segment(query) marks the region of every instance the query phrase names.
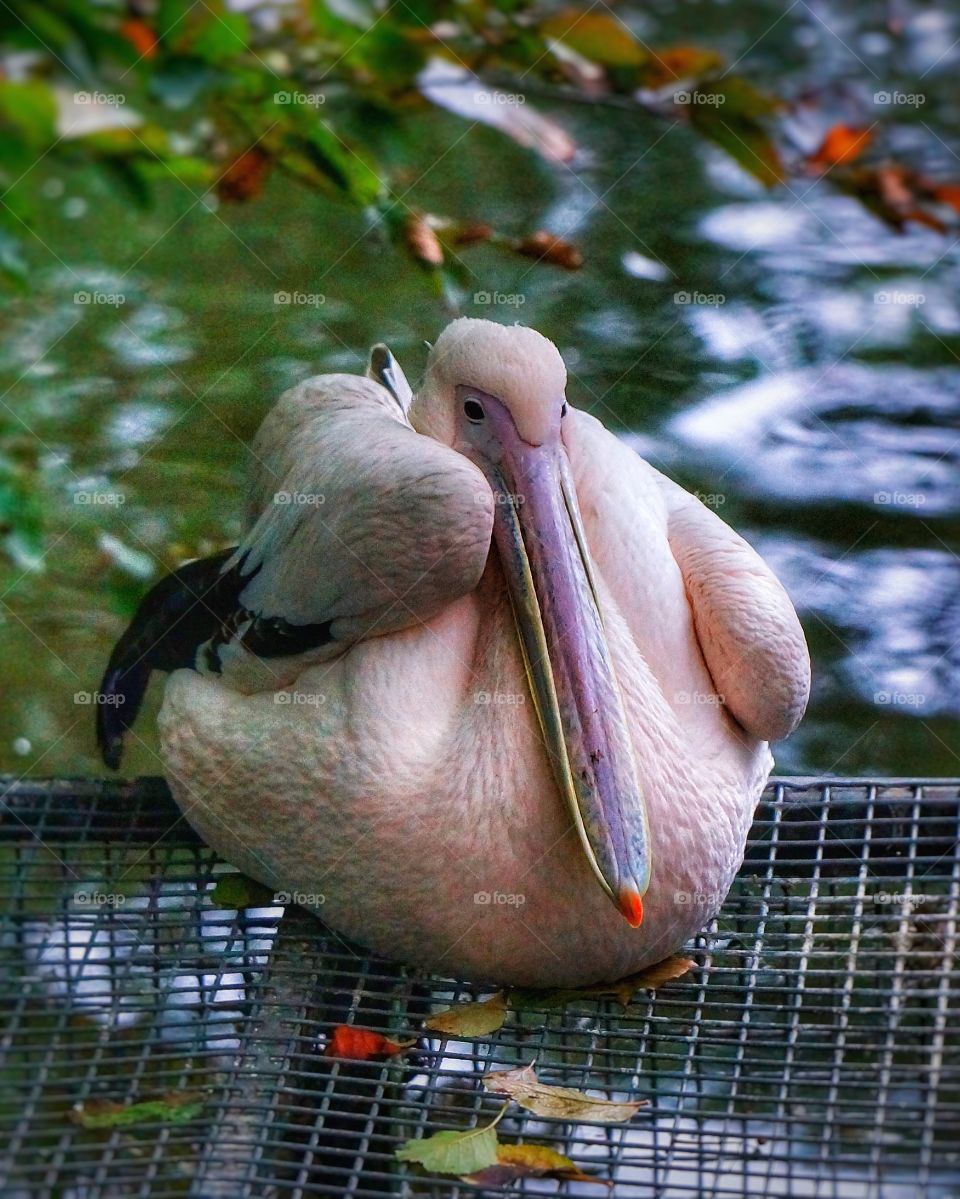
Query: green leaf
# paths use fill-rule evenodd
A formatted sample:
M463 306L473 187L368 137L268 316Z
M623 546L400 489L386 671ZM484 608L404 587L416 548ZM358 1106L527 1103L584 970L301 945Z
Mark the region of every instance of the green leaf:
M159 1099L126 1105L107 1100L94 1099L75 1105L70 1112L70 1119L81 1127L88 1130L124 1127L146 1122L160 1122L180 1124L196 1119L204 1105L205 1099L188 1092L170 1092Z
M761 119L772 115L779 107L779 102L754 88L743 79L730 78L703 85L695 90L689 104L691 125L724 150L749 172L766 185L771 186L783 181L784 171L780 156L770 135L761 123Z
M193 54L209 63L220 64L245 51L249 41L249 27L245 16L239 12L210 13L210 18L193 41L190 48Z
M425 1138L410 1140L395 1151L398 1160L418 1163L431 1173L461 1175L474 1173L494 1164L497 1160L498 1144L496 1128L492 1125L460 1132L444 1131Z
M383 184L377 172L366 159L350 148L326 125L313 116L304 121L304 117L295 115L297 127L289 132L280 160L282 166L317 186L332 187L364 207L374 203L383 192Z
M26 82L11 82L0 79L0 138L14 137L35 149L44 149L56 139L56 106L52 91L45 83L32 81Z
M162 39L168 39L184 33L186 29L188 16L196 6L196 0L160 0L156 10L155 25L158 36Z
M220 876L210 895L210 900L217 908L242 909L249 907L275 906L274 890L240 873L231 873Z

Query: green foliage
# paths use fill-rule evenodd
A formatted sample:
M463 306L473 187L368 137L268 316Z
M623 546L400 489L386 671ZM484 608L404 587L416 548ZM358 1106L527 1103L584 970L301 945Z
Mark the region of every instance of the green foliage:
M13 0L0 6L0 32L8 59L0 63L0 275L15 279L20 267L13 239L31 222L38 161L97 166L138 206L149 205L158 181L174 177L195 195L214 186L222 202L250 201L278 173L371 215L386 233L421 262L436 291L443 291L449 247L461 244L456 219L442 215L410 232L410 224L425 215L410 212L387 146L410 114L443 100L443 93L420 91L421 70L436 59L494 82L503 91L589 100L634 110L637 121L682 121L691 132L716 144L767 187L783 181L788 139L777 125L782 104L731 71L715 49L693 45L653 47L641 41L621 16L583 3L549 11L529 0L395 0L311 0L247 14L232 11L223 0L158 0L139 17L123 0ZM477 103L476 114L463 115L469 81L456 114L463 121L494 123L501 134L529 144L531 133L516 109ZM830 180L867 202L884 184L852 177L846 158ZM531 257L575 270L576 254L537 254ZM525 254L523 238L513 242L490 231L486 238ZM912 209L896 219L936 219ZM468 154L470 144L460 138L450 153ZM794 153L791 171L810 166Z

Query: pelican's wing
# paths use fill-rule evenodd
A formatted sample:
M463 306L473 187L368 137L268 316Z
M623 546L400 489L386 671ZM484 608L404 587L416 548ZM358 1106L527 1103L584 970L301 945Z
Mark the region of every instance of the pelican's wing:
M778 579L755 551L709 508L674 482L658 474L658 482L668 508L668 540L683 577L704 658L718 692L733 715L748 732L770 742L787 736L798 724L807 704L810 685L810 661L804 635L793 606Z
M329 626L330 639L343 644L420 623L479 583L491 541L493 499L482 473L463 456L414 430L379 387L351 376L349 386L379 392L388 408L369 404L343 409L327 406L319 416L302 422L291 436L285 406L291 402L291 392L265 421L253 447L259 458L254 489L265 503L229 565L250 580L238 597L245 612L261 621L282 620L288 629ZM341 375L310 383L343 388ZM282 448L276 447L276 432L284 437Z
M333 375L310 380L286 393L264 421L252 445L254 464L248 509L248 531L235 551L182 568L152 588L112 655L101 688L99 743L109 765L118 764L123 733L139 706L151 670L192 667L223 674L239 691L274 690L295 678L302 667L298 655L329 656L358 641L421 623L476 586L485 566L492 535L493 497L482 473L460 454L414 431L392 397L364 378Z

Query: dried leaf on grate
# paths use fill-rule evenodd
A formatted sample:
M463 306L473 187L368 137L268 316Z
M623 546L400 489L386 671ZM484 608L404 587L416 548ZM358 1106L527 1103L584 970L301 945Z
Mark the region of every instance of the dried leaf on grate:
M644 1100L621 1102L594 1098L579 1090L539 1082L532 1063L524 1067L487 1073L481 1081L487 1090L508 1096L523 1107L537 1115L556 1119L613 1123L621 1123L630 1119L650 1101Z

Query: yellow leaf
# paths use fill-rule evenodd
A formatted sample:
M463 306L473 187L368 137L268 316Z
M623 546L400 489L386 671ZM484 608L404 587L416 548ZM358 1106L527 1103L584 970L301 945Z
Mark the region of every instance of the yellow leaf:
M550 16L540 27L540 32L547 38L562 42L582 57L605 66L621 67L639 66L647 60L648 55L626 25L612 14L568 9Z
M504 994L499 992L484 1001L456 1006L435 1014L424 1021L424 1027L429 1030L441 1033L446 1036L460 1036L468 1038L485 1036L498 1030L504 1023L507 1011Z
M580 1181L607 1186L612 1186L611 1182L583 1171L569 1158L544 1145L524 1143L498 1145L496 1163L470 1175L463 1175L462 1179L474 1185L487 1186L504 1186L526 1177L534 1177L573 1181Z

